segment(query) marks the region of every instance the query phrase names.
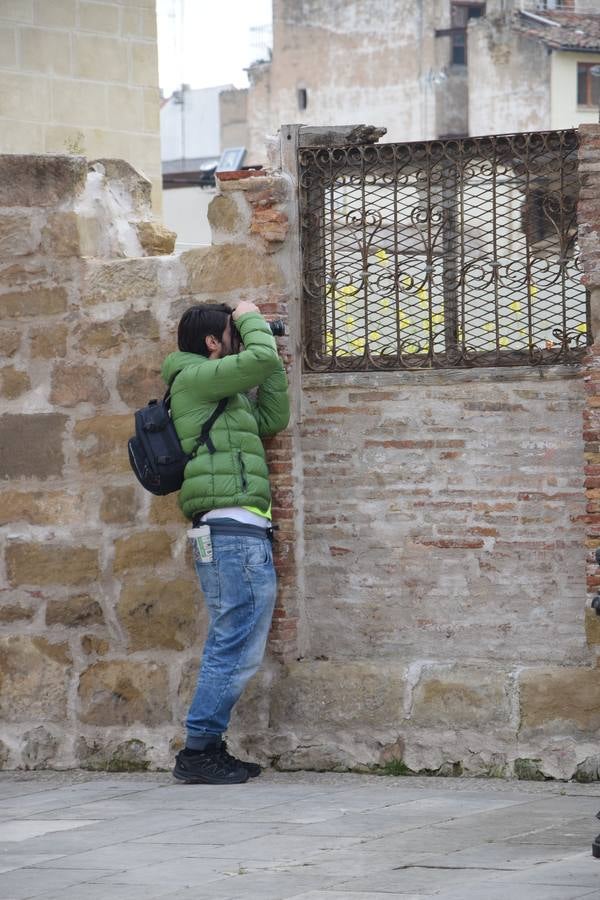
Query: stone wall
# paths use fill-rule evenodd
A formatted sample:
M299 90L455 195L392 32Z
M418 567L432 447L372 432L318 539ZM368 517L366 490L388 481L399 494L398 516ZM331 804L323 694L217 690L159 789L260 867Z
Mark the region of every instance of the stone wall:
M120 157L128 161L152 180L155 208L160 206L161 181L158 72L155 0L104 0L100 3L86 0L11 0L0 4L0 152L17 154L48 153L80 153L92 157Z
M203 612L175 498L153 498L136 487L128 468L125 445L132 428L132 410L162 390L157 372L183 308L202 300L255 300L269 317L287 317L291 335L280 344L290 372L293 423L268 445L280 534L277 549L280 588L267 661L238 708L232 727L233 744L285 768L361 768L386 766L441 773L598 778L600 716L599 620L586 606L586 552L589 595L600 583L592 553L600 542L600 382L597 343L581 366L478 371L361 373L338 376L301 374L299 249L293 183L287 174L224 176L210 208L213 247L169 255L172 238L150 218L147 183L125 164L60 157L1 157L0 162L0 346L6 359L0 374L3 408L0 425L1 592L0 596L1 758L5 766L163 767L178 744L202 646ZM599 333L600 249L598 226L600 127L582 128L580 238L585 277L592 293L592 327ZM295 129L286 128L272 160L290 171Z
M514 32L506 18L485 16L474 21L469 28L468 41L469 64L468 73L468 113L469 135L499 134L550 129L551 125L551 57L542 41L529 40ZM570 127L580 119L575 115L565 127ZM575 91L575 81L570 87Z
M126 442L133 429L132 410L165 391L158 374L163 356L176 346L174 329L186 306L211 299L257 301L270 316L286 315L285 260L287 181L267 176L227 181L211 209L215 247L170 256L175 236L152 219L149 203L150 184L125 163L108 160L91 164L81 157L22 157L0 156L0 346L4 360L0 373L2 412L0 419L0 599L1 763L10 767L138 767L166 765L182 734L181 722L192 691L201 645L204 616L175 495L156 499L137 486L128 465ZM281 601L273 631L272 655L285 655L289 635L284 607L294 576L290 464L294 429L271 442L276 510L283 530L279 546L282 575Z

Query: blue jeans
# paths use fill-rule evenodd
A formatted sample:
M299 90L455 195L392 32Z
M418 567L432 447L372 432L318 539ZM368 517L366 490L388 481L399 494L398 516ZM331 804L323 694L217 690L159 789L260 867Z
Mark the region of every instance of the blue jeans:
M196 560L195 564L209 614L209 624L196 691L186 719L188 748L203 749L207 738L221 735L227 728L233 706L262 662L276 598L276 582L271 543L268 537L212 533L213 561L208 563Z

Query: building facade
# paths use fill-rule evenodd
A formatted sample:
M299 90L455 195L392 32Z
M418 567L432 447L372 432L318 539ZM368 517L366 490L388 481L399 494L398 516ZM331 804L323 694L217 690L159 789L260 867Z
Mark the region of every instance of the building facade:
M265 162L265 136L276 132L282 122L329 125L360 121L387 126L386 140L403 141L568 127L598 119L597 88L590 70L600 59L600 8L594 0L492 0L480 3L463 0L399 0L391 6L386 0L350 0L273 0L273 61L259 63L249 69L251 86L247 98L249 139L248 163Z
M155 0L106 0L102 3L83 0L22 0L0 4L0 152L20 154L45 153L68 153L95 158L124 158L152 181L154 205L159 206L161 197L158 74Z

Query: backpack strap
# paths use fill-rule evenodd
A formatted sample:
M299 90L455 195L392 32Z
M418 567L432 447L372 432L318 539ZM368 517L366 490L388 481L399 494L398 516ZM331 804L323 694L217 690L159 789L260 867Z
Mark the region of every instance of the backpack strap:
M188 455L188 459L193 458L201 445L206 444L207 448L211 454L216 453L215 448L209 433L215 421L222 413L226 407L230 397L225 397L220 400L210 417L204 422L200 433L191 451ZM170 381L168 388L163 399L163 403L170 405L170 399L171 389L177 376L183 370L178 370Z
M204 422L199 436L192 450L189 455L190 459L194 457L199 447L205 444L210 454L215 453L215 448L209 433L215 421L223 412L227 405L229 398L225 397L220 400L210 417Z

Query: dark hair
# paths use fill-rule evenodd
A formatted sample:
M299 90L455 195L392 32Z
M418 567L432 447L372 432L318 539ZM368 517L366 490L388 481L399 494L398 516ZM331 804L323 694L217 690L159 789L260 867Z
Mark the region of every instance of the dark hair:
M206 337L211 335L221 340L226 328L231 321L232 309L226 304L207 304L190 307L182 316L178 327L178 346L180 351L196 353L207 357L209 353L206 343Z

